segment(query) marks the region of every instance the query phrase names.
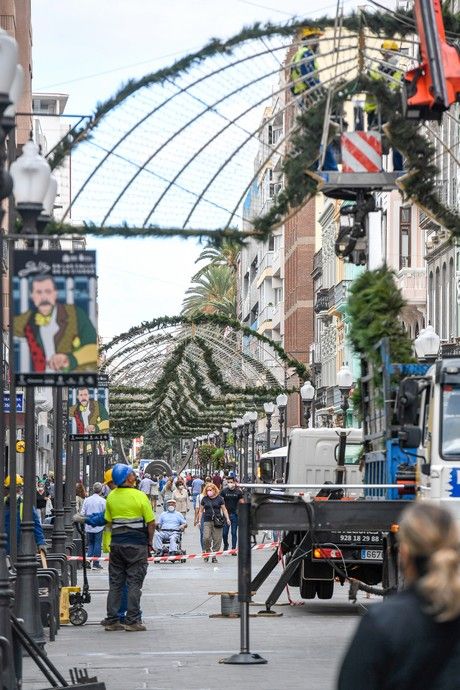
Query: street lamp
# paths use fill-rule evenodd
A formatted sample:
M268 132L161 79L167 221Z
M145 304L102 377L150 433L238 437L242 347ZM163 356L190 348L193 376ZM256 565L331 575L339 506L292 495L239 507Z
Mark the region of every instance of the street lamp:
M249 450L249 432L251 421L251 416L250 412L245 412L243 416L244 432L244 448L243 471L243 481L246 482L248 481L248 472Z
M35 482L36 468L35 445L35 412L34 387L29 387L26 392L25 425L26 452L24 466L24 482L23 515L20 544L17 560L17 575L15 603L17 616L24 619L25 628L37 644L44 645L45 639L41 619L37 573L36 548L34 536L34 525L33 508L35 501ZM30 139L24 146L22 155L11 165L10 169L13 182L13 191L17 209L23 220L23 234L37 234L37 219L43 207L43 202L48 189L51 171L48 163L39 153L38 146ZM62 493L63 489L62 472L62 388L58 387L55 392L56 446L56 469L60 467L60 473L55 473L56 501L60 491L62 518L63 552L65 552L65 533L63 527Z
M310 420L311 413L311 409L313 402L315 394L315 389L310 381L306 381L300 389L300 393L303 405L303 414L305 422L305 427L308 428ZM311 424L314 426L314 423Z
M284 446L287 441L286 411L288 399L288 396L283 393L277 396L276 400L276 404L278 408L279 412L279 419L280 441L280 446Z
M272 402L267 402L263 404L265 414L267 418L266 429L266 451L269 452L271 445L271 430L272 424L271 419L275 409L275 404Z
M238 474L240 481L243 474L243 453L244 455L243 447L243 439L244 423L242 418L237 418L236 421L238 433Z
M341 403L341 407L343 414L343 427L346 428L347 424L347 411L349 407L348 399L350 391L352 387L353 379L352 373L346 364L341 367L341 368L337 374L337 385L341 393L342 398Z
M255 468L255 440L256 424L258 417L257 411L253 410L248 413L250 421L251 433L251 477L254 478Z
M432 325L428 325L425 329L422 330L414 342L414 346L417 358L421 361L432 362L437 358L439 352L440 342L440 337L435 331Z
M0 223L4 216L3 201L11 194L12 184L11 176L5 169L7 158L6 139L8 134L14 127L14 113L15 101L19 98L20 88L15 92L13 85L17 73L18 45L16 41L4 31L0 29ZM5 461L4 451L5 447L5 421L3 405L0 405L0 451L1 455L0 470L0 637L7 640L3 654L2 673L0 674L3 686L15 688L17 684L14 670L13 647L10 618L11 592L6 556L5 512L4 495ZM3 279L0 288L0 327L2 358L0 369L0 390L4 392L6 383L4 379L3 354L4 310L4 291ZM14 491L14 499L10 505L10 525L16 524L16 490L15 477L10 486L11 496ZM0 247L0 255L3 256L3 234L1 234ZM15 438L10 444L10 449L14 444Z

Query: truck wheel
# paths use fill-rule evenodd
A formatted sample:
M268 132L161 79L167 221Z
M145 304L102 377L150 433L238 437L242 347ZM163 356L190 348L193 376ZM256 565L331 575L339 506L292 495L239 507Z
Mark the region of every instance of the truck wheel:
M332 598L334 590L334 581L332 580L330 581L318 581L316 584L316 591L318 598L324 600Z
M300 594L303 599L314 599L316 595L316 581L306 580L302 579L300 585Z

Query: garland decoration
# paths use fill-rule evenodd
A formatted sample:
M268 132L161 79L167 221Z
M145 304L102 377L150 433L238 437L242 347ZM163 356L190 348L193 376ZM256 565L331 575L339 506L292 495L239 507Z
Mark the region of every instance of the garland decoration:
M173 438L205 433L240 416L248 409L263 410L263 404L286 390L275 377L272 369L242 350L242 336L249 337L269 346L280 365L296 371L302 381L308 378L309 371L306 366L288 355L279 344L230 318L216 314L207 315L203 314L192 318L181 315L176 317L162 317L142 324L115 338L100 350L107 355L101 369L111 373L111 399L112 421L111 430L115 436L126 435L129 429L143 433L148 426L155 425L163 435ZM145 385L122 382L127 378L134 383L133 364L143 379L144 366L140 366L141 361L148 367L152 366L159 372ZM160 352L164 351L165 341L171 342L166 347L167 356L163 365L158 366L158 352L150 348L158 346ZM166 339L160 330L177 327L177 335L170 333ZM236 368L230 380L227 370L233 358ZM245 379L251 371L251 377L245 386ZM146 347L146 355L142 356L142 347ZM253 385L252 381L260 380L260 385Z

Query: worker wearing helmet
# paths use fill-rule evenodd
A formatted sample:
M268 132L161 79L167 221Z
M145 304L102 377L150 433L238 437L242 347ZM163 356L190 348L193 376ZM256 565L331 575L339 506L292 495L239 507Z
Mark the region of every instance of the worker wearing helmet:
M118 462L112 469L112 481L116 487L109 494L106 501L105 520L111 525L112 533L109 564L109 591L107 601L107 624L104 630L111 631L123 629L127 631L142 631L147 629L141 622L140 602L142 585L147 572L147 558L149 550L153 548L153 539L155 527L155 517L150 502L145 494L136 488L136 475L132 467ZM118 617L124 583L128 587L128 607L124 626L120 624Z
M319 45L319 39L323 34L322 30L311 27L304 27L299 32L300 44L292 59L290 71L291 91L295 97L300 96L310 89L320 84L317 56Z
M20 475L16 475L16 491L17 495L16 504L16 523L17 525L16 530L18 546L20 542L21 527L23 512L23 505L22 492L24 483L23 479ZM6 552L10 555L10 498L9 494L10 482L9 474L4 480L5 494L5 530L7 537ZM38 511L34 505L33 510L34 534L36 545L38 550L46 552L46 542Z
M398 65L399 59L397 54L399 47L395 40L383 40L380 51L382 56L382 61L377 68L374 67L369 70L369 77L376 81L381 79L385 79L385 74L392 78L385 80L391 90L395 91L401 87L399 85L401 81L402 72ZM371 94L367 94L364 109L367 115L368 125L368 129L372 129L377 124L378 104L376 98Z
M400 88L403 72L399 66L399 59L398 55L399 47L396 41L388 39L382 42L380 51L382 56L382 61L377 68L374 67L369 70L369 77L373 80L385 79L385 82L390 90L395 91ZM364 106L364 110L367 115L367 121L368 129L373 129L378 128L378 103L376 98L373 94L367 93ZM404 170L402 154L396 149L392 148L393 171L400 171Z
M292 59L290 70L291 91L299 106L303 110L314 104L318 98L324 96L325 91L320 85L319 68L317 58L320 37L324 35L323 30L313 27L303 27L299 32L300 44ZM323 170L328 171L338 171L333 145L329 144L326 148ZM338 128L336 124L332 126Z

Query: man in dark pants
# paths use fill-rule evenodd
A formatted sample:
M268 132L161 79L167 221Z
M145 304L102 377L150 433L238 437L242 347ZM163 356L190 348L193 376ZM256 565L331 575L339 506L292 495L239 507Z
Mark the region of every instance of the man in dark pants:
M238 513L237 514L238 504L242 497L242 490L236 485L234 477L229 477L227 483L227 487L221 491L221 495L224 500L230 520L230 526L226 523L223 527L223 538L224 550L228 550L229 546L228 539L230 530L231 532L232 549L236 549L237 541Z
M143 582L147 572L147 557L152 545L155 526L155 517L148 497L136 488L136 475L130 466L116 463L112 472L112 479L116 487L107 497L105 519L111 525L112 535L109 564L109 592L107 600L107 618L106 631L124 630L129 631L145 631L146 627L142 624L140 604ZM128 587L128 605L124 625L119 622L118 616L124 584Z

